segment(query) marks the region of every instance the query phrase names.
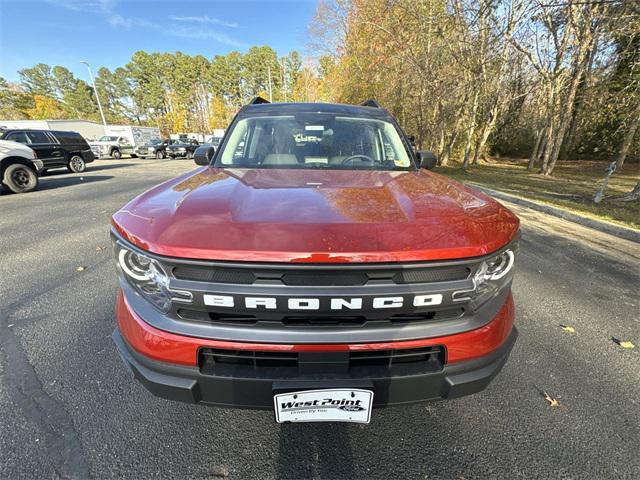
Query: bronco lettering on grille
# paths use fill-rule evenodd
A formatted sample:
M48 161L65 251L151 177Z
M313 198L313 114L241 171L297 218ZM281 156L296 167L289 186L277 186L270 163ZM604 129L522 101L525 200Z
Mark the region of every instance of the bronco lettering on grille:
M321 298L293 297L289 298L283 297L243 297L238 299L228 295L203 294L204 305L229 308L242 307L249 309L311 311L321 310ZM365 299L360 297L336 298L329 298L327 308L332 311L349 310L363 310L363 301L367 301L371 309L383 309L402 308L406 302L406 298L399 296L389 296L385 297L373 297ZM418 307L440 305L443 300L443 294L414 295L411 300L411 306Z

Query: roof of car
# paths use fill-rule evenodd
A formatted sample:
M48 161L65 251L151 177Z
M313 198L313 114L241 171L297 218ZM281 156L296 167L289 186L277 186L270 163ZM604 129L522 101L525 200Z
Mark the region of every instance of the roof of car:
M240 114L279 114L283 115L287 114L304 113L332 113L342 115L369 117L390 117L391 115L386 109L382 108L344 104L320 103L261 103L257 104L250 104L243 107Z

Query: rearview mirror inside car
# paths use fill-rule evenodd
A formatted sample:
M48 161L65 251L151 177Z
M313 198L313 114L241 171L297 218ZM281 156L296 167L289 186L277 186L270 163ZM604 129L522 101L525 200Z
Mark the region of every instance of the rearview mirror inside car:
M420 168L428 169L429 170L433 169L437 164L437 156L433 152L429 151L422 150L417 152L418 159Z
M213 157L215 153L215 147L208 145L204 145L206 146L201 146L196 149L193 156L194 161L197 165L206 166L210 164Z

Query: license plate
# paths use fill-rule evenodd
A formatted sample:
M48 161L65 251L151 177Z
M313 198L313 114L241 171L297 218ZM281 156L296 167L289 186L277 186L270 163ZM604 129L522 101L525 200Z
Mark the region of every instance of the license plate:
M369 390L355 389L325 389L321 390L300 391L274 395L274 406L277 423L292 422L345 422L366 423L370 422L373 397L373 392Z

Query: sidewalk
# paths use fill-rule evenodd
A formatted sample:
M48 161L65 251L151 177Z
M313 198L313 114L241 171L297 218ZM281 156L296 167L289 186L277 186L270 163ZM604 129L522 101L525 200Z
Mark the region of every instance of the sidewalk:
M465 182L468 186L475 188L497 199L506 201L548 214L554 216L606 233L638 243L640 243L640 230L625 227L604 221L595 219L588 217L556 207L488 188L479 184L471 182Z

